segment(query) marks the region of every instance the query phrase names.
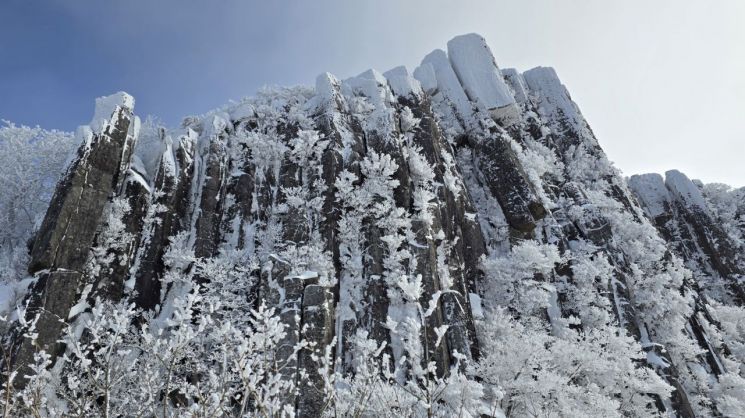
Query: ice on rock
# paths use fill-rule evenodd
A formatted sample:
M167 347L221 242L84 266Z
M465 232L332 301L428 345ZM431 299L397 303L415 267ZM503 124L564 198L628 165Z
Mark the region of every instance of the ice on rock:
M656 173L650 173L648 174L634 175L629 178L628 184L637 197L647 213L652 219L667 213L671 205L671 201L669 193L662 176Z
M453 106L459 117L464 121L471 120L474 112L471 104L458 78L451 65L446 53L442 50L438 49L425 56L420 67L414 72L415 76L429 92L431 84L431 77L434 73L438 92Z
M89 125L94 133L101 133L112 121L112 116L121 109L133 110L135 102L132 96L124 92L117 92L117 93L107 96L100 97L95 100L95 109L94 116Z
M410 75L405 66L399 66L388 71L383 74L388 81L390 87L394 94L398 96L407 96L413 94L414 96L421 97L422 93L422 88L419 81Z
M701 210L706 211L707 209L707 204L699 188L684 174L677 170L670 170L665 173L665 184L670 191L677 200L686 204L690 207L696 207Z
M514 97L504 80L493 56L484 38L477 34L468 34L453 38L448 43L448 54L450 62L468 97L482 110L489 111L496 120L506 125L512 124L519 118L519 114Z

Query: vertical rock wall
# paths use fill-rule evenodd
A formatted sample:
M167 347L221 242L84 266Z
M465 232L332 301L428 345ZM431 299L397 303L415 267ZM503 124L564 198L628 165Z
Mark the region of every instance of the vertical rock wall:
M81 131L84 143L56 192L33 246L30 272L39 277L30 296L30 315L40 311L38 344L52 352L64 325L100 297L112 299L130 298L145 311L163 309L173 288L163 278L173 267L164 258L170 246L181 242L199 259L237 256L248 265L237 278L255 303L275 307L288 332L280 355L289 362L283 376L295 380L301 390L287 397L301 416L316 416L322 407L323 393L318 390L320 377L310 361L332 343L343 370L352 371L351 339L359 332L386 344L395 365L401 357L401 337L389 323L417 314L417 307L436 303L424 324L423 345L442 376L463 357L477 359L480 355L474 316L485 290L482 260L507 254L511 247L528 240L554 244L568 254L580 241L591 243L615 270L597 289L612 308L619 327L639 341L651 356L665 357L668 366L654 369L677 389L671 399L656 399L662 412L693 416L684 379L688 376L663 348L663 333L651 324L638 278L672 267L677 256L722 279L716 295L726 302L743 304L738 255L701 203L694 184L673 172L665 185L658 177L633 177L630 182L635 198L607 159L592 132L553 69L540 67L523 73L499 69L482 37L467 34L448 43L448 50L431 52L411 75L403 66L382 74L372 70L341 82L328 73L318 77L315 88L282 89L197 118L187 118L180 130L160 130L147 140L158 147L136 148L137 123L132 114L133 100L123 93L100 101L92 126ZM641 265L621 227L621 220L649 234L644 251L655 252L666 247L650 226L651 221L673 251L661 251L656 266ZM556 307L544 314L551 325L576 315L567 291L555 290ZM690 320L692 339L705 346L706 330L696 322L706 302L700 296ZM538 280L572 283L572 268L569 264ZM15 360L27 364L34 349L23 340ZM716 375L717 349L707 346L709 359L701 363ZM403 288L420 280L421 296L413 301ZM694 279L668 292L700 291ZM444 343L435 346L434 330L447 325ZM293 358L298 342L312 343ZM204 284L211 279L196 273L195 280Z

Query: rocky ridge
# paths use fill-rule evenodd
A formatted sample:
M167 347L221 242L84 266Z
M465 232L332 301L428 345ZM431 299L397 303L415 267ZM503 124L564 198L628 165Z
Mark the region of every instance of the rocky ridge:
M202 116L186 118L180 129L141 128L131 97L122 92L98 101L93 122L77 132L82 145L59 185L32 246L29 273L36 278L28 297L29 317L41 312L34 346L18 334L14 362L28 364L39 346L56 357L66 350L58 341L65 323L72 323L100 300L132 300L141 309L163 316L182 289L167 277L177 271L198 283L211 280L187 261L180 264L169 256L177 247L197 259L227 258L250 303L276 307L289 332L284 343L289 359L297 342L310 342L284 372L286 379L317 381L313 360L329 344L342 369L354 372L351 339L358 329L385 345L394 362L401 360L404 341L391 322L418 315L406 286L419 282L418 303L435 309L426 319L425 330L446 329L442 343L431 335L422 339L439 375L483 357L484 310L497 309L489 261L507 259L525 242L555 246L562 257L548 274L533 277L547 295L546 303L533 313L508 305L514 317L535 316L549 334L561 335L568 330L590 333L603 315L617 333L630 336L646 354L644 366L674 389L667 395L642 394L662 414L686 417L727 415L708 384L727 373L744 373L711 306L744 306L742 249L719 224L702 189L679 172L623 178L609 162L589 126L552 68L540 67L523 72L499 68L482 37L471 34L452 39L447 51L435 50L411 73L402 66L384 73L372 70L342 81L327 73L318 77L314 88L301 87L268 92ZM324 394L311 388L287 396L299 416L317 416L322 411ZM609 273L581 282L578 255L607 264Z

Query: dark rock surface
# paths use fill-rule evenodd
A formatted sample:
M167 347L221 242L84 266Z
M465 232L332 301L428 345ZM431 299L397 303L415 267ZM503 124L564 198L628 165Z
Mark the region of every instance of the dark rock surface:
M58 353L57 342L74 305L78 302L79 295L85 282L85 267L106 207L115 194L121 193L121 185L127 170L135 139L128 131L134 123L132 106L125 101L115 107L100 131L85 134L85 141L78 151L77 156L58 186L33 245L29 272L40 277L32 290L28 313L31 318L39 312L36 345L54 355ZM30 340L24 338L15 356L17 364L27 364L32 361L35 348Z

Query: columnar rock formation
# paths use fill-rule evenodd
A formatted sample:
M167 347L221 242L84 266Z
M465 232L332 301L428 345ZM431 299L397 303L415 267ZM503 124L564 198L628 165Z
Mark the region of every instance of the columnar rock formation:
M39 277L32 295L33 316L39 308L40 317L37 325L41 331L37 342L42 349L54 354L58 352L56 345L65 321L75 315L82 292L87 292L94 278L89 275L85 268L95 241L98 224L102 221L111 197L125 193L126 177L139 122L132 114L134 99L123 92L109 97L96 100L96 113L90 125L80 129L78 134L83 140L76 158L59 184L32 248L29 272ZM33 360L34 348L24 339L17 354L18 362L29 363ZM105 281L114 282L128 272L120 269L118 277L107 275Z
M393 361L400 360L402 342L391 321L418 315L406 283L421 282L420 304L435 309L426 319L424 343L442 375L465 358L477 361L482 354L477 332L482 306L491 298L483 266L485 260L508 256L512 247L527 241L556 245L565 258L548 277L536 277L551 294L551 304L541 313L548 332L559 333L564 326L589 332L593 325L576 293L574 252L591 248L592 258L607 260L612 275L595 279L587 288L614 319L618 333L631 335L647 351L647 366L674 387L671 397L651 397L661 412L689 416L717 413L717 405L696 387L695 374L722 375L720 348L709 342L707 331L718 326L707 310L706 297L715 294L719 303L743 306L742 257L713 220L697 187L680 173L668 172L667 183L655 174L631 178L631 189L608 161L589 126L552 68L539 67L522 73L499 69L482 37L467 34L448 42L448 51L433 51L412 74L401 66L383 74L372 70L342 81L327 73L318 77L315 88L283 89L185 121L180 129L139 131L132 98L123 93L99 101L93 123L78 134L85 141L54 197L33 245L30 272L38 277L30 296L31 312L43 312L38 324L39 342L55 356L65 347L54 347L65 322L72 322L99 298L134 301L139 307L162 315L179 288L167 275L177 270L199 283L211 278L168 256L176 246L199 259L233 257L233 268L256 306L262 303L279 309L281 320L289 326L285 354L289 359L297 341L313 342L283 371L285 379L317 379L310 359L334 341L334 355L352 371L350 340L359 329L385 345ZM289 395L300 416L317 416L323 396L313 388ZM669 346L681 338L707 352L696 365ZM15 361L28 363L34 347L21 343ZM435 330L447 325L443 344L436 344ZM720 280L702 285L698 274L716 275ZM695 274L685 273L681 258Z

